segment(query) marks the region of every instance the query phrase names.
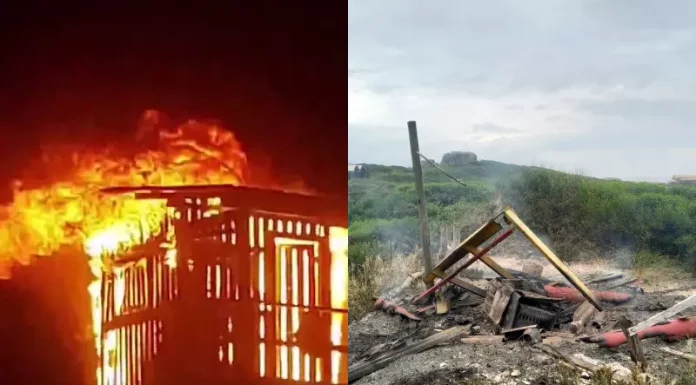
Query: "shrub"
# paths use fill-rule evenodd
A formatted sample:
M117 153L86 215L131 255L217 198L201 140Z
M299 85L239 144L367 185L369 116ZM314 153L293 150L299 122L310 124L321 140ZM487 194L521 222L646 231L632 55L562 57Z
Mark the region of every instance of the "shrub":
M587 247L588 241L594 247L615 249L622 247L676 257L683 261L691 261L696 253L696 209L695 188L675 187L653 184L602 180L541 169L535 169L526 172L512 183L507 192L510 199L533 229L549 236L554 247L561 253L571 256L577 254L578 248Z

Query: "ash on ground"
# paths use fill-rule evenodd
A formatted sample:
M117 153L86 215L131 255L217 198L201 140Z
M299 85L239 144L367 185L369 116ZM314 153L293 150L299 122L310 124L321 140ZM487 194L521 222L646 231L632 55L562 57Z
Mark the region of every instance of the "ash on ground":
M554 378L561 360L542 352L535 346L520 340L486 344L465 344L458 339L450 343L435 347L419 353L407 355L353 383L360 385L460 384L468 383L527 384L552 383L547 379ZM418 314L422 321L415 321L391 312L375 310L349 326L349 365L366 360L377 345L382 348L413 343L453 326L465 324L470 325L471 335L492 336L499 330L482 309L482 305L457 307L453 300L451 310L445 314ZM628 291L635 296L630 302L615 306L605 306L601 328L587 327L581 335L586 336L617 330L617 322L623 315L635 324L674 305L686 297L680 293L674 292L661 293L635 289ZM631 359L628 344L608 349L597 344L582 342L571 336L566 324L550 332L565 336L542 342L551 346L562 354L571 357L579 354L607 365L620 366L630 371L637 365ZM649 376L658 379L670 379L690 369L689 361L663 352L661 348L667 346L676 350L691 351L691 340L669 343L658 337L641 341L649 366ZM392 300L404 306L419 291L411 287ZM478 281L478 287L486 288L485 283Z

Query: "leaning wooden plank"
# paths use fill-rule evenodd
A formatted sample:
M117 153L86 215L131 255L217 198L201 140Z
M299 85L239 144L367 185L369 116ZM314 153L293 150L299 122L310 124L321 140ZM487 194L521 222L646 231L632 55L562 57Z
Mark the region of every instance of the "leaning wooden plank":
M696 355L691 354L682 352L666 347L662 347L661 350L669 354L686 359L692 361L696 361Z
M491 220L483 225L460 244L426 276L423 279L426 284L433 282L438 276L436 272L444 273L452 266L461 259L465 257L469 252L466 248L472 246L476 248L492 237L502 229L501 225L493 220Z
M515 278L509 271L498 264L491 258L487 255L484 254L480 259L481 261L495 272L500 276L510 280ZM467 247L467 249L472 255L476 255L481 253L482 249L478 247Z
M644 329L668 320L685 310L696 305L696 294L682 301L670 308L660 313L656 314L632 327L628 329L629 334L632 336Z
M486 291L457 277L452 277L449 281L454 284L468 291L481 297L486 297ZM437 277L443 279L447 278L447 275L445 273L437 272Z
M357 363L348 368L348 379L349 383L353 382L367 375L385 367L397 360L407 355L419 353L440 344L446 343L463 336L469 333L470 325L464 326L456 326L434 335L412 344L385 354L377 360Z
M440 281L424 292L413 300L413 304L434 293L439 288L449 282L454 278L462 271L478 260L487 253L494 247L511 235L515 228L511 227L502 234L496 238L487 246L483 249L479 250L479 253L471 256L466 262L451 273L446 276ZM438 276L445 273L435 268L432 273ZM481 295L485 297L485 292Z
M505 209L505 217L515 225L523 234L545 257L564 277L569 280L577 290L600 311L602 310L600 303L595 296L568 268L524 223L511 208Z

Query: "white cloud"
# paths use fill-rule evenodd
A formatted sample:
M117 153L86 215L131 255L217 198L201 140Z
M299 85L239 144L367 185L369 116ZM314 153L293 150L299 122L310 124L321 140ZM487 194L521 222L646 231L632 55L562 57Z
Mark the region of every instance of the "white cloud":
M696 125L696 36L696 26L686 22L682 12L666 11L658 23L651 1L622 2L543 0L521 2L510 0L488 1L443 0L427 4L415 0L349 1L349 153L353 161L399 164L409 164L406 121L417 120L422 151L435 159L448 150L473 150L481 157L521 164L544 163L567 169L582 169L590 175L628 177L641 176L632 168L640 164L647 173L667 177L685 168L681 163L693 158L693 152L672 149L685 141L696 142L696 133L679 134L684 128ZM626 160L642 156L647 150L655 154L651 162ZM681 5L696 10L696 3L686 1Z

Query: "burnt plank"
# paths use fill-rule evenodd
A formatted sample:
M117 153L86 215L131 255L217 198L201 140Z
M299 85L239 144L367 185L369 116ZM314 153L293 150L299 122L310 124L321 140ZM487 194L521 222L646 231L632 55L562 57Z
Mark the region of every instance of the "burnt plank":
M405 356L418 353L440 344L446 343L468 334L470 326L456 326L412 344L382 355L377 360L357 363L348 368L348 379L349 383L353 382L369 374L387 366L393 362Z
M510 300L513 290L507 286L503 285L496 293L494 299L491 309L489 313L489 316L494 323L498 325L502 322L502 318L505 311Z
M505 313L501 327L504 329L510 329L513 327L519 303L519 301L522 295L516 291L511 294L507 309Z

